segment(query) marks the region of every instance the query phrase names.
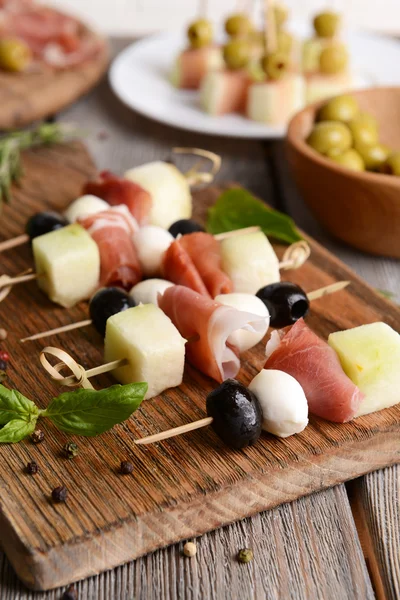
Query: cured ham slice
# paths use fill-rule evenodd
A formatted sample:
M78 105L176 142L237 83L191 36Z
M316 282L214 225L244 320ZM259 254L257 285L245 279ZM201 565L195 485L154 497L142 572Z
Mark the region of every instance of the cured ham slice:
M52 8L40 5L28 0L2 0L0 4L0 37L16 37L27 43L35 58L40 60L57 69L62 69L78 65L91 58L104 46L104 41L94 34L88 31L79 21Z
M187 251L204 283L204 284L213 299L216 295L231 293L233 290L233 284L227 274L222 271L220 249L218 241L210 234L203 232L196 232L183 236L179 241L182 247Z
M214 69L222 67L224 63L221 48L217 46L208 46L201 48L189 48L183 51L176 60L171 78L174 85L179 88L188 89L198 89L207 72Z
M195 265L187 251L183 246L182 238L173 242L166 251L163 258L162 267L162 273L164 278L180 286L185 286L202 295L209 296L208 291Z
M174 324L182 336L188 340L186 346L186 356L189 362L203 373L219 382L236 376L240 368L239 352L237 348L227 343L228 336L239 329L244 329L255 332L264 326L265 320L258 315L238 310L232 307L222 305L183 286L175 286L166 289L163 295L159 297L159 306Z
M329 421L338 422L347 422L355 416L364 397L363 393L355 386L342 369L340 362L336 353L325 341L321 339L300 319L291 327L278 331L274 331L267 345L267 361L264 368L280 370L292 375L301 385L307 398L310 412Z
M83 194L92 194L106 201L112 206L121 205L126 205L132 215L141 226L148 222L152 206L152 199L150 194L138 184L126 179L120 178L108 171L102 171L97 180L87 182L83 189Z
M79 219L79 223L88 231L98 246L100 254L100 286L119 286L129 290L143 278L137 254L132 238L133 234L138 229L138 225L126 206L122 205Z

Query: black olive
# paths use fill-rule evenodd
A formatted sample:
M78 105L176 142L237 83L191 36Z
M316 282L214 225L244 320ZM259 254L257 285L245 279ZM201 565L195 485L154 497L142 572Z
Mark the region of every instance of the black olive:
M70 223L61 215L55 212L42 212L34 215L28 220L26 227L26 233L28 234L31 241L35 238L45 234L62 228Z
M184 235L196 232L205 232L204 228L193 220L189 219L182 219L175 222L170 226L169 231L172 236L176 238L179 234Z
M90 300L89 311L93 324L97 331L104 337L106 328L106 323L109 317L115 314L135 306L135 304L132 298L128 293L121 289L116 287L111 287L98 290Z
M219 437L229 446L233 448L238 449L254 444L261 435L262 413L259 402L254 394L247 388L235 380L229 378L207 396L206 407L208 416L213 418L212 426Z
M266 286L262 288L257 292L256 296L262 300L268 309L270 314L270 325L276 328L280 328L291 325L301 318L308 314L310 304L306 294L298 285L288 282L278 282Z

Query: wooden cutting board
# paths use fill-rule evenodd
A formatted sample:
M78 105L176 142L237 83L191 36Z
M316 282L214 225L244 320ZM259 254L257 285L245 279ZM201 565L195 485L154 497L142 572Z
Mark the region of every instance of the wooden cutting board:
M74 102L98 83L107 68L109 60L109 49L106 41L102 40L103 46L93 58L78 66L62 70L54 70L45 66L27 73L8 73L0 70L0 130L6 130L20 128L40 119L44 119L55 114Z
M97 438L76 438L81 454L71 462L62 457L61 448L70 437L45 424L46 440L36 447L30 441L0 447L0 542L18 574L27 585L36 589L48 589L97 573L179 540L195 536L233 521L400 461L400 406L358 419L352 423L337 425L313 417L304 433L284 440L264 434L255 446L237 452L225 447L210 427L151 446L134 446L133 439L205 417L205 396L216 384L187 366L183 385L145 402L130 421ZM87 318L85 304L68 311L51 304L32 282L15 288L1 306L0 325L9 331L8 339L0 345L11 353L8 386L17 388L43 407L60 391L39 364L40 341L21 345L19 339L31 333ZM333 256L311 239L312 257L299 271L287 271L287 277L310 291L337 280L350 279L353 284L344 291L314 302L307 322L324 339L331 332L382 319L400 331L400 311L369 287ZM94 167L82 144L73 144L38 150L26 156L26 176L11 205L6 207L1 218L1 238L8 238L21 232L29 215L44 208L63 208L78 195L83 181L94 173ZM87 368L102 363L102 340L92 327L47 340L69 352ZM29 246L0 255L1 272L16 274L32 264ZM238 379L247 384L264 364L264 344L246 353ZM214 202L222 188L212 187L195 194L196 217L204 216L207 206ZM69 498L66 504L54 505L49 501L50 490L61 484L68 486ZM134 473L129 476L118 475L119 462L126 459L134 463ZM36 460L40 466L40 474L28 476L23 469L29 460ZM99 387L111 384L112 378L104 377L92 382Z

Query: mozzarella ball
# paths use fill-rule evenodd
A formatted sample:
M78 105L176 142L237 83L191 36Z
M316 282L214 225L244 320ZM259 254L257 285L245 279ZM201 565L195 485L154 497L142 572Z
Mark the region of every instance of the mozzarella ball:
M269 369L263 369L250 383L249 388L257 397L261 406L263 417L262 428L272 434L279 437L284 438L300 432L304 430L308 423L308 406L305 394L299 382L292 376L282 371Z
M168 281L161 279L147 279L149 280L144 280L133 286L129 293L136 305L143 304L153 304L158 305L158 294L163 294L166 289L173 286L174 284Z
M258 344L263 338L268 330L270 318L268 309L262 301L258 297L251 294L243 293L232 293L228 294L222 294L215 297L215 301L225 305L233 307L241 311L252 313L265 318L265 326L261 332L252 332L244 329L240 329L234 332L229 336L228 341L236 346L240 353L244 352Z
M133 240L138 253L139 261L145 277L153 277L161 273L162 260L163 254L174 240L173 236L166 230L157 226L150 225L140 228L134 235Z
M89 216L106 210L111 207L108 203L94 195L84 195L75 200L64 212L64 215L72 224L80 218Z

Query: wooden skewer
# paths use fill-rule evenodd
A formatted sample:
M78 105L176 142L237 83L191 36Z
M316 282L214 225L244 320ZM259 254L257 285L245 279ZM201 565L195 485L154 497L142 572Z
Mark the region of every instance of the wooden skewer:
M9 249L19 246L28 242L30 238L27 234L23 234L8 240L6 240L0 243L0 253Z
M67 332L76 329L86 327L92 324L92 319L88 319L82 321L70 324L53 329L45 332L41 332L21 339L19 340L23 343L27 341L31 341L47 337L51 335L55 335L61 333Z
M35 273L30 273L32 274L23 275L8 279L0 282L0 289L4 288L5 287L13 286L17 284L35 280L39 277L39 275Z
M46 347L41 352L40 357L40 361L42 365L52 378L61 385L65 385L69 387L77 387L81 386L87 389L94 389L92 385L89 381L89 378L108 372L112 371L120 367L128 365L128 359L119 359L93 368L86 371L83 366L78 363L66 352L60 348L52 347ZM47 359L46 354L50 354L62 361L54 366ZM64 377L60 373L66 366L72 372L71 376Z
M209 425L213 422L213 417L207 417L200 420L177 427L169 430L152 435L147 437L134 440L134 444L141 445L148 444L156 442L186 433Z
M274 8L274 0L265 0L265 26L264 30L265 38L265 45L266 53L269 54L276 52L277 46L277 31L275 15Z
M340 281L326 286L314 291L307 294L308 299L311 301L315 300L330 294L335 293L347 287L351 282L349 281Z
M185 177L190 187L203 183L211 183L220 169L222 160L218 154L205 150L197 148L175 147L171 151L176 154L190 154L204 158L205 158L212 162L212 168L210 172L199 172L197 164L188 171L185 175Z

